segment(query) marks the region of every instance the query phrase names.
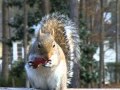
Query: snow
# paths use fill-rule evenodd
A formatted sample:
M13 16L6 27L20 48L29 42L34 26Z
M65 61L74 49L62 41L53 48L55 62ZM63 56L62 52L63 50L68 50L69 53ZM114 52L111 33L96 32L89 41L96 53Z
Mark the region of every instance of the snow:
M112 18L112 13L110 12L106 12L104 13L103 14L104 20L106 23L111 24L112 23L112 19L111 16Z
M116 54L114 49L109 49L105 51L104 54L105 54L104 57L104 62L106 63L111 62L115 62L115 60ZM99 47L93 57L96 61L99 61Z
M111 62L115 62L116 54L115 49L107 47L109 46L109 45L107 41L104 43L104 62L106 63ZM99 56L100 48L98 46L98 50L97 48L96 52L93 57L96 61L99 61Z

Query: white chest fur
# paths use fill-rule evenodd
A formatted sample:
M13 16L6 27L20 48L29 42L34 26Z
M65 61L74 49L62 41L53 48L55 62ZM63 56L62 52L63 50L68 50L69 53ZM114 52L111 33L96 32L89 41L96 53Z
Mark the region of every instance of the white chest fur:
M61 79L64 73L65 73L62 69L61 67L65 67L65 64L61 62L53 71L52 68L47 68L42 66L37 69L32 69L34 68L30 67L26 64L25 68L29 79L31 83L34 88L40 88L46 90L50 89L50 90L54 89L59 88L61 81Z

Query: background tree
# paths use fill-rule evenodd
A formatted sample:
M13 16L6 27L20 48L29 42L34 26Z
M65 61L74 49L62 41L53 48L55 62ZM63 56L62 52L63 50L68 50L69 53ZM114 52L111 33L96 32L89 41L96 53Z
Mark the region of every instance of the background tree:
M94 55L97 48L97 42L95 40L95 36L93 39L93 36L95 32L95 21L94 19L96 15L95 16L96 12L97 14L96 5L98 1L94 0L89 1L85 0L81 0L80 7L80 20L79 18L80 24L80 32L81 46L80 44L81 52L81 58L80 63L81 67L80 74L80 83L81 87L96 87L98 82L98 68L97 64L99 64L94 60L93 55Z
M43 6L43 10L45 15L50 13L51 9L51 7L50 0L42 0Z
M99 78L100 82L99 83L99 87L103 87L104 81L104 20L103 15L104 11L103 4L104 6L103 1L104 0L100 0L100 4L101 12L100 11L101 15L100 13L101 16L100 21L101 19L101 24L100 37L100 69L99 76L100 74Z
M116 4L117 2L116 6L117 8L116 9L117 15L116 19L117 17L116 22L117 20L117 24L116 27L117 25L116 32L116 76L115 80L116 78L116 83L119 84L119 74L118 71L119 73L118 66L120 64L118 64L120 61L120 46L119 48L120 42L120 34L119 36L120 32L120 29L119 31L120 27L120 10L119 12L120 6L120 1L118 0L116 0Z
M70 17L76 24L78 28L79 26L79 1L77 0L70 0ZM71 82L71 86L69 87L75 88L79 88L80 86L80 76L79 78L80 72L80 67L79 62L75 63L74 62L73 70L74 72L73 77Z
M27 48L28 44L28 37L27 39L28 33L28 9L27 0L24 0L24 9L23 7L24 11L24 22L23 20L24 24L24 36L23 40L24 44L23 43L24 47L24 62L26 63L28 60L27 61L28 57L27 58L28 50ZM30 87L29 81L28 80L26 75L26 87Z
M79 12L80 14L79 10L79 6L80 2L77 0L70 0L70 17L78 26L79 24Z
M23 38L24 44L24 62L28 61L27 60L27 47L28 41L27 43L28 39L27 40L28 32L28 9L27 5L26 0L24 0L24 23L23 21L24 25L24 40Z
M2 0L2 31L3 37L2 35L3 47L3 51L2 55L3 53L2 57L3 55L2 69L2 77L7 83L8 79L9 73L8 67L9 61L9 46L7 45L9 37L8 21L8 10L7 1L6 0Z

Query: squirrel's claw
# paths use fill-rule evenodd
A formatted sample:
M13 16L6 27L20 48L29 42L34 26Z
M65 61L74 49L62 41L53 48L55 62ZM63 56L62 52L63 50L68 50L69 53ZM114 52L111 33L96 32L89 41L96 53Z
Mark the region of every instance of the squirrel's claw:
M29 61L28 63L29 67L31 67L35 69L36 67L37 69L39 65L35 65L33 61Z
M28 64L30 67L33 66L33 62L31 61L29 61Z
M52 66L52 62L53 61L49 60L44 64L42 66L50 68Z

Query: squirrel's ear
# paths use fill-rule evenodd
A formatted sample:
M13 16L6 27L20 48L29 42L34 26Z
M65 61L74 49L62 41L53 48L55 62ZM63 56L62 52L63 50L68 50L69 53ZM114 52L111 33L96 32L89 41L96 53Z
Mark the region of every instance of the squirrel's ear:
M39 35L43 34L42 33L40 29L39 31Z
M41 32L43 31L42 30L39 30L39 36L43 36L45 34Z
M44 33L43 34L42 30L39 30L39 35L37 36L41 36L39 37L43 36L47 35L46 36L52 35L48 32Z
M54 28L52 31L52 36L54 36L55 35Z
M34 36L37 37L39 33L39 32L41 29L41 24L40 23L36 26L35 26L34 30L35 28Z

